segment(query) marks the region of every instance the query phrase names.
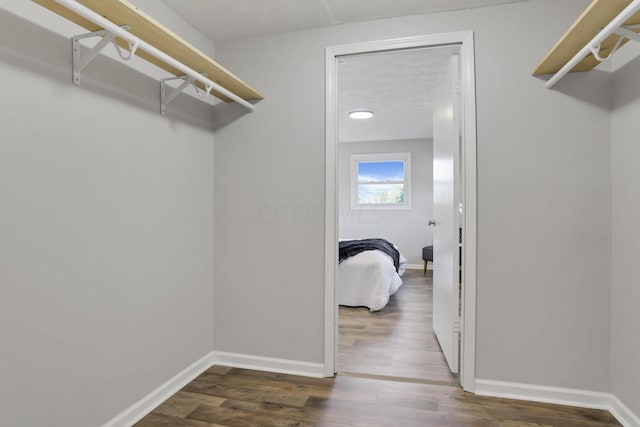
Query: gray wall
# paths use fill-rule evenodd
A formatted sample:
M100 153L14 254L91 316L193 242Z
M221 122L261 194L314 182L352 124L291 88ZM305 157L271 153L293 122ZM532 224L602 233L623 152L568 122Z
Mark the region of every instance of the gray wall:
M0 129L0 338L0 412L6 425L86 426L102 424L212 349L321 363L323 351L324 47L346 43L472 29L476 35L478 134L478 267L477 374L479 378L614 392L638 414L636 363L640 350L626 329L637 322L638 295L632 257L639 252L635 220L640 209L633 184L639 178L632 162L638 149L630 135L639 106L633 77L640 67L635 59L615 72L613 127L610 118L610 81L602 71L569 76L550 92L529 72L589 2L537 0L500 7L378 21L218 44L218 60L266 94L257 112L235 122L239 109L207 107L185 95L174 101L168 119L158 116L156 69L101 58L88 69L81 89L70 84L69 36L81 31L30 2L0 0L0 72L6 84L0 103L2 122ZM214 46L156 1L140 0L136 3L210 54ZM214 149L211 122L217 130Z
M637 332L637 326L640 322L640 287L638 283L638 256L640 252L640 227L637 222L640 217L640 193L637 188L640 181L640 169L637 162L640 157L640 147L637 134L637 125L640 112L640 89L637 78L640 74L640 47L634 44L629 44L615 56L617 68L614 74L613 92L614 96L612 126L612 267L611 343L611 381L614 394L636 414L640 414L640 394L638 390L640 383L640 371L637 364L640 359L640 343Z
M544 89L542 81L530 75L533 68L588 4L589 0L534 0L504 6L368 22L216 44L218 59L258 87L266 96L257 113L216 133L216 252L216 349L321 363L323 355L324 119L324 47L339 44L472 29L476 36L478 151L478 237L477 374L478 378L603 391L609 391L610 222L609 195L611 179L609 147L610 129L607 73L597 72L567 77L554 92Z
M31 2L15 1L1 4L19 8L28 21L0 9L0 74L4 83L0 103L0 301L0 424L10 426L95 426L104 423L213 349L213 134L204 119L210 116L212 107L181 97L167 119L158 114L158 82L120 62L102 58L88 68L82 88L71 85L69 39L59 33L61 20ZM192 119L183 118L174 110L179 104Z
M343 142L339 144L338 187L339 195L339 237L344 238L361 238L382 237L397 245L410 264L422 264L422 248L433 243L432 229L426 225L433 212L433 144L431 139L416 140L359 142L347 143ZM362 153L383 153L387 152L412 152L411 167L411 210L378 210L374 211L360 210L351 210L350 199L350 178L351 154Z

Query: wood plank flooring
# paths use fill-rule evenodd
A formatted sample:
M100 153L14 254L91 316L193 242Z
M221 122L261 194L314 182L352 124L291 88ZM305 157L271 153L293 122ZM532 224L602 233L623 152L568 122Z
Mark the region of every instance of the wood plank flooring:
M432 329L432 271L428 271L425 276L421 270L407 270L403 276L403 285L390 299L389 303L383 310L371 313L366 307L351 307L339 306L339 340L338 371L342 373L390 376L453 384L458 384L458 379L451 374Z
M376 426L439 427L595 427L620 426L612 415L604 411L476 396L462 391L447 368L431 330L431 279L411 270L404 278L405 283L382 313L371 313L366 309L340 307L340 325L339 368L343 372L334 378L311 378L217 366L213 366L137 423L136 427L285 426L368 427Z
M599 427L619 425L608 412L554 405L475 396L464 392L458 387L429 384L422 384L343 376L319 379L214 366L173 396L136 424L136 427L286 426L336 426L481 427Z

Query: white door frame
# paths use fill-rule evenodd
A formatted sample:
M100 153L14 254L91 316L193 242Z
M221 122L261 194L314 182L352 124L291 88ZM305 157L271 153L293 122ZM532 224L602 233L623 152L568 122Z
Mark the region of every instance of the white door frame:
M457 32L342 45L326 48L326 93L325 210L325 261L324 374L328 377L333 376L336 370L338 305L336 299L336 280L338 253L338 222L337 155L338 151L337 86L337 57L344 55L375 52L398 49L429 47L454 44L461 44L461 81L463 98L461 111L462 135L462 165L463 216L463 267L461 341L461 363L460 382L465 391L474 392L475 386L476 252L477 229L476 134L474 39L472 31Z

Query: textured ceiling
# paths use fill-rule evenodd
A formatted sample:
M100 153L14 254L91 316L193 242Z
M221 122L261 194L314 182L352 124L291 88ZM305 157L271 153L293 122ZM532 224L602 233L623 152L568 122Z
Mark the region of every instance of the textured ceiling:
M338 62L338 90L339 138L341 142L412 139L432 137L433 93L435 82L450 56L460 49L453 46L436 48L403 50L341 57ZM371 109L374 113L374 117L366 120L356 120L348 118L348 113L355 109Z
M186 20L215 41L221 41L295 31L311 28L329 26L346 23L413 15L417 15L519 2L524 0L162 0Z

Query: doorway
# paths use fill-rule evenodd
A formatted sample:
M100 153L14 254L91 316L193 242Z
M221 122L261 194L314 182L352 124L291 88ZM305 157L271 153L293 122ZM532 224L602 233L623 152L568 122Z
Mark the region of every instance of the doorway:
M338 76L338 227L341 249L363 239L384 239L399 251L398 270L393 272L390 257L370 252L358 253L340 263L337 270L338 340L337 372L342 375L377 376L443 383L458 385L457 379L451 371L441 348L452 347L449 339L444 346L436 337L433 330L447 321L434 322L433 309L439 293L434 294L432 274L440 269L423 271L423 248L433 248L433 234L443 230L443 226L427 227L427 220L434 218L434 136L436 111L445 112L452 108L449 102L438 102L445 85L451 59L459 57L459 44L435 47L403 49L341 56L337 60ZM443 116L438 123L448 121Z
M327 96L326 135L326 194L325 277L325 376L331 376L337 371L338 334L338 306L336 296L337 264L337 248L339 224L338 181L338 160L339 136L337 79L339 62L350 55L368 54L377 52L435 48L439 47L456 46L460 49L462 102L461 120L463 125L462 138L462 171L463 181L460 186L464 201L463 230L465 244L463 258L462 300L461 339L461 368L460 383L465 390L474 391L475 337L475 171L475 103L473 57L473 36L471 32L463 32L348 45L327 48L326 55Z

